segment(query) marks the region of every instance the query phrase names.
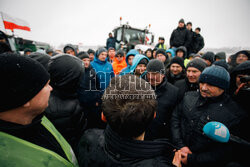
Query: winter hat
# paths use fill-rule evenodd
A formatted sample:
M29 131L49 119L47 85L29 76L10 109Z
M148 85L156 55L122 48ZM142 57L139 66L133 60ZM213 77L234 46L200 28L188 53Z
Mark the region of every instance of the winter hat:
M104 48L99 48L96 53L98 58L99 56L102 52L106 52L108 51Z
M49 55L37 52L34 52L30 54L29 57L37 61L43 65L46 70L48 70L48 64L51 57Z
M179 23L185 23L184 19L182 17L179 21Z
M169 67L173 64L175 63L180 65L183 69L185 69L184 64L184 60L182 58L178 57L173 57L175 58L172 58L170 62Z
M161 60L155 59L151 59L153 60L150 60L147 66L147 72L157 72L163 74L165 74L165 68L163 62L159 61Z
M235 54L236 55L236 59L239 54L243 54L247 56L249 61L250 59L250 54L247 52L249 51L244 50L240 51Z
M73 45L69 45L71 44L67 45L66 45L63 50L64 50L64 54L65 53L70 50L71 50L75 51L75 47L74 49Z
M206 63L201 58L197 58L192 60L187 64L186 69L188 69L189 67L193 67L197 69L201 72L206 68Z
M87 53L90 54L91 53L95 54L95 51L92 49L88 49Z
M212 64L220 66L224 68L228 71L229 69L228 65L225 60L218 60L220 61L216 61Z
M230 82L230 78L229 74L224 68L220 66L213 65L209 67L208 67L204 70L200 76L199 81L201 83L207 83L214 86L218 87L225 90L229 88Z
M71 93L75 93L75 91L79 88L80 80L84 72L84 66L83 61L76 57L71 55L65 54L59 54L53 57L52 57L49 63L50 83L54 90L60 90L64 92Z
M29 101L39 93L47 83L50 77L49 74L43 66L38 62L30 58L25 56L21 56L15 53L5 53L0 55L0 74L1 78L0 87L1 96L0 97L0 112L1 112L19 107L23 105Z
M163 54L167 59L168 57L166 51L163 49L158 49L156 52L156 56L159 54Z
M243 74L250 75L250 60L248 60L236 66L232 72L232 74Z
M214 57L216 57L213 59L217 60L215 59L226 60L226 53L224 52L219 52L217 53L216 53Z
M81 51L83 52L79 52L77 55L78 58L82 60L82 59L87 58L89 58L89 54L87 52Z
M211 62L212 64L214 61L214 53L212 52L205 52L207 53L203 54L201 58L202 58Z
M120 50L118 50L115 56L118 57L118 55L125 57L124 56L124 50L123 52L120 48Z
M138 64L139 66L139 64L143 64L147 65L148 64L148 60L145 58L144 58L140 60Z

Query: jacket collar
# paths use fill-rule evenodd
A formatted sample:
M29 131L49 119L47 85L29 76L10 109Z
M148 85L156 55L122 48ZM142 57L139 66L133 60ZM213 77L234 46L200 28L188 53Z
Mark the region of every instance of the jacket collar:
M105 131L105 148L108 153L115 156L119 155L119 159L128 158L134 159L132 158L138 159L140 158L147 159L159 156L165 154L163 153L171 155L173 152L174 147L169 143L167 139L164 139L152 141L140 141L127 138L120 137L117 133L112 130L109 125L108 125Z

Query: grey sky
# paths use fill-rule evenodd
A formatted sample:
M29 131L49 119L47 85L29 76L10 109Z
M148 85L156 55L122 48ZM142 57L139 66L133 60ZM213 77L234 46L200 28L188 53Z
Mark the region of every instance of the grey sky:
M15 30L15 34L20 36L26 38L49 43L56 46L62 43L70 43L77 44L81 42L84 45L105 45L108 33L112 31L114 27L119 25L119 17L123 16L123 23L129 22L132 27L144 28L151 23L151 30L155 35L156 43L159 36L164 36L167 46L169 46L169 39L172 32L176 27L180 18L184 18L185 22L191 21L193 24L193 29L197 27L201 27L201 33L205 40L205 47L234 47L232 46L250 47L250 35L249 31L250 23L250 0L157 0L104 0L70 0L17 0L0 0L0 11L4 12L12 16L25 20L30 24L32 31L26 32ZM1 31L3 28L2 22L0 23Z

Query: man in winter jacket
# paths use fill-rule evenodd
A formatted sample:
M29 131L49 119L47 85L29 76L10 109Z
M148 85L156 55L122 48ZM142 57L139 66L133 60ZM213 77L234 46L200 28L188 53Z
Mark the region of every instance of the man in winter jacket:
M77 57L66 54L60 54L52 57L49 63L50 83L53 89L49 101L49 105L45 111L46 116L52 121L55 126L62 134L71 145L74 150L81 134L84 130L86 121L85 122L84 111L78 99L77 91L80 86L81 79L84 73L84 66L81 60Z
M184 47L189 48L190 44L192 39L191 38L190 33L188 29L186 29L184 20L182 18L179 22L178 26L172 33L170 39L170 48L177 48L181 46L186 46Z
M146 129L145 139L149 139L151 140L153 139L166 138L170 139L171 134L170 127L170 119L172 115L172 112L174 108L177 104L179 98L178 95L178 89L174 86L168 82L165 76L165 69L164 65L160 60L155 59L151 60L150 60L147 66L147 80L155 91L155 93L157 97L158 107L157 105L156 117L152 122L147 130Z
M235 67L231 74L230 87L230 93L234 101L238 103L245 111L246 115L241 122L239 128L237 129L237 133L234 133L234 135L238 136L248 142L250 142L250 136L249 131L246 130L246 127L249 127L250 121L249 105L250 93L250 62L249 60L242 63ZM240 150L240 152L249 152L250 148L243 145L235 145L235 149L236 161L244 166L248 166L249 162L248 159L248 155L242 155L238 154Z
M136 50L135 49L131 49L127 54L125 59L127 64L127 67L122 70L120 74L120 75L124 75L130 73L131 68L134 57L138 54L140 53Z
M165 44L164 45L165 41L164 37L159 37L158 42L158 43L155 47L159 49L163 49L166 50L167 48Z
M205 60L207 64L207 66L211 66L215 60L215 56L213 52L207 51L209 52L204 53L201 58Z
M249 52L245 50L242 50L236 53L236 54L232 56L232 60L231 64L229 68L230 74L236 66L248 60L250 60L250 56Z
M85 128L104 128L105 124L101 120L101 98L100 87L98 79L96 75L95 71L90 64L90 60L88 54L85 52L81 52L76 56L79 58L84 62L85 71L83 76L82 77L80 82L80 86L77 92L78 92L78 98L80 102L81 106L83 106L85 116L87 119L87 127Z
M168 140L164 139L153 141L144 141L145 130L154 118L157 105L155 94L151 88L150 84L134 75L128 74L121 76L117 76L111 80L111 85L106 89L102 98L103 100L103 110L102 119L107 122L108 125L105 131L104 130L94 129L87 130L82 137L78 147L79 156L78 157L80 166L84 167L93 166L91 167L110 166L135 167L142 166L156 167L159 166L172 166L173 151L173 147L169 144Z
M112 33L109 33L109 37L106 42L106 49L108 50L110 47L115 48L116 48L115 45L116 42L120 42L118 41L113 37Z
M191 49L190 53L197 53L203 48L205 44L204 43L204 39L200 34L201 29L198 27L194 30L196 31L193 33L193 39L191 45Z
M112 77L114 77L114 73L112 65L109 61L108 63L107 54L107 50L104 48L99 48L96 53L94 61L91 62L91 65L94 69L96 73L100 83L100 89L102 94L106 88L109 84Z
M114 62L112 64L115 75L119 75L122 70L123 69L127 67L127 65L125 59L125 54L122 50L118 50L115 56Z
M71 44L69 44L65 45L65 47L63 49L64 53L65 53L75 56L77 55L77 51L76 47Z
M48 100L52 89L49 83L50 78L49 74L41 64L33 59L15 54L6 53L0 55L0 73L3 80L0 83L1 95L0 106L0 138L1 144L0 155L0 162L1 166L29 166L46 167L50 166L67 167L71 167L78 166L75 156L70 146L49 120L45 117L43 113L48 104Z
M180 80L176 81L174 85L178 88L179 88L179 92L181 97L184 97L185 93L189 91L199 91L199 79L200 75L205 68L206 68L206 64L204 60L200 58L197 58L192 60L187 64L186 71L186 75L185 79Z
M163 49L157 49L156 54L156 59L157 59L164 63L165 69L166 71L170 62L170 58L166 51Z
M173 57L175 58L172 58L168 67L170 67L167 70L166 74L168 82L169 82L174 85L176 81L180 80L185 78L185 71L184 62L182 58L178 57Z
M182 101L176 108L173 113L171 122L172 138L173 142L180 148L182 156L182 163L188 166L197 167L216 166L225 166L231 159L232 151L230 145L216 142L204 135L202 130L205 124L211 121L217 121L222 123L228 127L232 134L242 118L243 118L245 113L243 111L230 97L225 91L225 90L229 88L230 78L229 73L222 67L214 65L205 69L200 76L199 80L200 92L190 91L192 92L187 92Z

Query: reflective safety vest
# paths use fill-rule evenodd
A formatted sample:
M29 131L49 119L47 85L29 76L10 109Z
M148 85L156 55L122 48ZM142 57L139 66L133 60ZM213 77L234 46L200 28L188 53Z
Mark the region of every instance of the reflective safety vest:
M166 51L166 45L164 44L160 44L158 48L161 49L165 49Z
M19 138L8 134L4 132L0 132L0 166L9 167L15 166L22 167L30 167L28 166L37 167L78 167L77 161L73 151L71 147L63 137L56 129L50 121L44 116L41 123L55 138L60 145L66 155L67 159L63 158L58 154L50 150L37 145Z

